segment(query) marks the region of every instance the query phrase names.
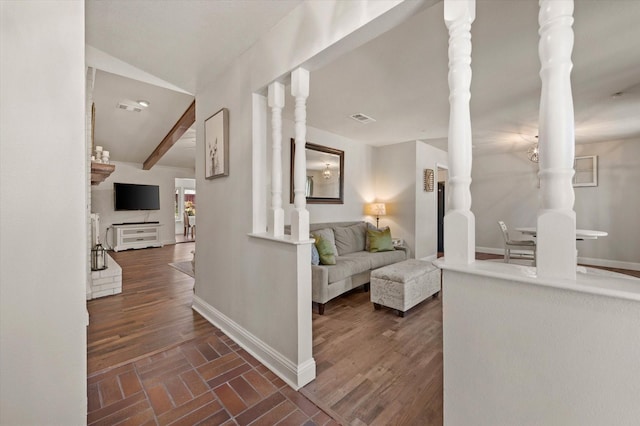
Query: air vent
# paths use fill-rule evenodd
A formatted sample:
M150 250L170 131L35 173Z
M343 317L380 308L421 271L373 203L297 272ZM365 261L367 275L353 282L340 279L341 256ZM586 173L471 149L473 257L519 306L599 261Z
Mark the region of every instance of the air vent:
M375 119L364 114L360 113L357 113L352 115L349 117L361 123L365 124L376 121Z
M137 112L141 112L142 110L142 108L135 106L123 103L118 103L117 108L120 109L128 111Z

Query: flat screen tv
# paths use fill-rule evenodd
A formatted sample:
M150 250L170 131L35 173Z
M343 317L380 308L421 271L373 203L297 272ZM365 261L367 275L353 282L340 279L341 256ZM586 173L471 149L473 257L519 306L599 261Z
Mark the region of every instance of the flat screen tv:
M114 202L115 210L160 210L159 185L147 185L123 183L114 183Z

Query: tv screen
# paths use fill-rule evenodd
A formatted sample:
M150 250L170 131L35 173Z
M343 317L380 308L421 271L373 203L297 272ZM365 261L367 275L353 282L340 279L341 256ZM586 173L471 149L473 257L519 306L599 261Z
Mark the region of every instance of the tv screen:
M115 210L160 210L159 186L155 185L146 185L122 183L114 183L114 200Z

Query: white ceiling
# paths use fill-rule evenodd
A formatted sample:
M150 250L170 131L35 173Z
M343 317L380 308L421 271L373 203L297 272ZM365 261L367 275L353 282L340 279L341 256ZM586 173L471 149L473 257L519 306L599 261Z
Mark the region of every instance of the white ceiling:
M443 3L439 3L412 16L406 22L324 67L311 73L311 92L308 102L307 124L356 140L378 145L419 139L445 149L449 115L447 73L447 31L443 21ZM299 1L163 1L87 1L87 43L138 68L192 93L216 75L296 5ZM473 68L471 108L474 144L477 152L510 149L525 149L536 140L540 90L537 23L538 0L478 0L475 21L472 28ZM640 0L575 0L575 41L572 78L575 109L577 142L590 142L640 136L640 24ZM377 121L365 125L348 118L353 113L365 113ZM156 140L149 140L145 159L165 134ZM169 156L178 150L177 146L160 164L180 165ZM112 159L126 161L140 160L119 158L119 148L112 147ZM112 135L115 139L102 141L103 145L118 144L123 138ZM169 130L189 103L166 124ZM290 97L284 116L292 117ZM185 154L194 148L180 148ZM611 97L622 90L623 96ZM101 89L96 79L96 92Z
M193 101L193 96L98 70L95 77L94 92L95 115L94 144L99 145L110 152L110 160L115 161L125 161L137 163L143 163L168 133ZM181 147L187 144L187 140L178 142L161 160L158 164L194 168L195 151L193 149L185 156ZM117 108L119 103L136 104L136 100L148 100L151 106L143 108L141 112L128 111ZM195 138L192 143L195 147Z
M161 1L145 0L112 0L96 1L86 1L86 43L194 94L224 70L237 57L246 50L302 1L300 0L270 0L266 1L246 0L165 0Z
M308 102L308 124L373 145L381 145L419 139L446 150L449 105L447 41L448 33L443 21L443 3L441 2L411 17L406 22L311 74L311 92ZM471 109L474 147L487 150L524 149L535 141L541 85L539 76L538 41L538 2L534 0L479 0L472 30L472 86ZM640 0L577 0L575 4L575 40L572 79L575 110L577 142L592 142L640 136ZM355 113L363 113L374 118L375 122L362 124L348 117ZM293 118L293 102L289 102L285 116ZM625 92L621 97L610 96L619 91Z

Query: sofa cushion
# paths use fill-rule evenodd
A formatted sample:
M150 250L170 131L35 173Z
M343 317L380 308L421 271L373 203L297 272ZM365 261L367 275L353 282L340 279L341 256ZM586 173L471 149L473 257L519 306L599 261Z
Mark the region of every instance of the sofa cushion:
M319 265L320 263L319 253L315 244L315 243L311 245L311 264L314 265Z
M333 254L337 257L338 253L335 242L334 232L332 228L325 228L323 229L316 230L311 233L312 238L317 238L319 236L328 241L331 247Z
M356 274L370 270L371 261L367 257L359 256L354 256L355 252L344 256L339 256L336 260L336 265L327 266L328 272L328 280L329 284L335 282L340 281Z
M366 226L364 222L346 227L337 227L333 228L334 232L336 248L339 256L359 251L363 251L365 248Z
M378 228L374 225L366 221L365 225L367 230L384 230L391 229L387 226L382 228ZM369 251L370 249L370 239L368 233L365 233L365 251Z
M326 265L336 265L336 257L333 251L330 241L326 239L320 235L315 235L315 245L318 251L319 256L321 264Z
M369 252L375 253L376 252L392 251L394 249L392 241L390 229L388 228L383 230L367 230L367 235L370 241Z
M370 253L366 252L369 257L371 264L371 269L375 269L398 262L402 261L406 259L406 253L401 250L395 250L391 251L386 251L382 252Z

